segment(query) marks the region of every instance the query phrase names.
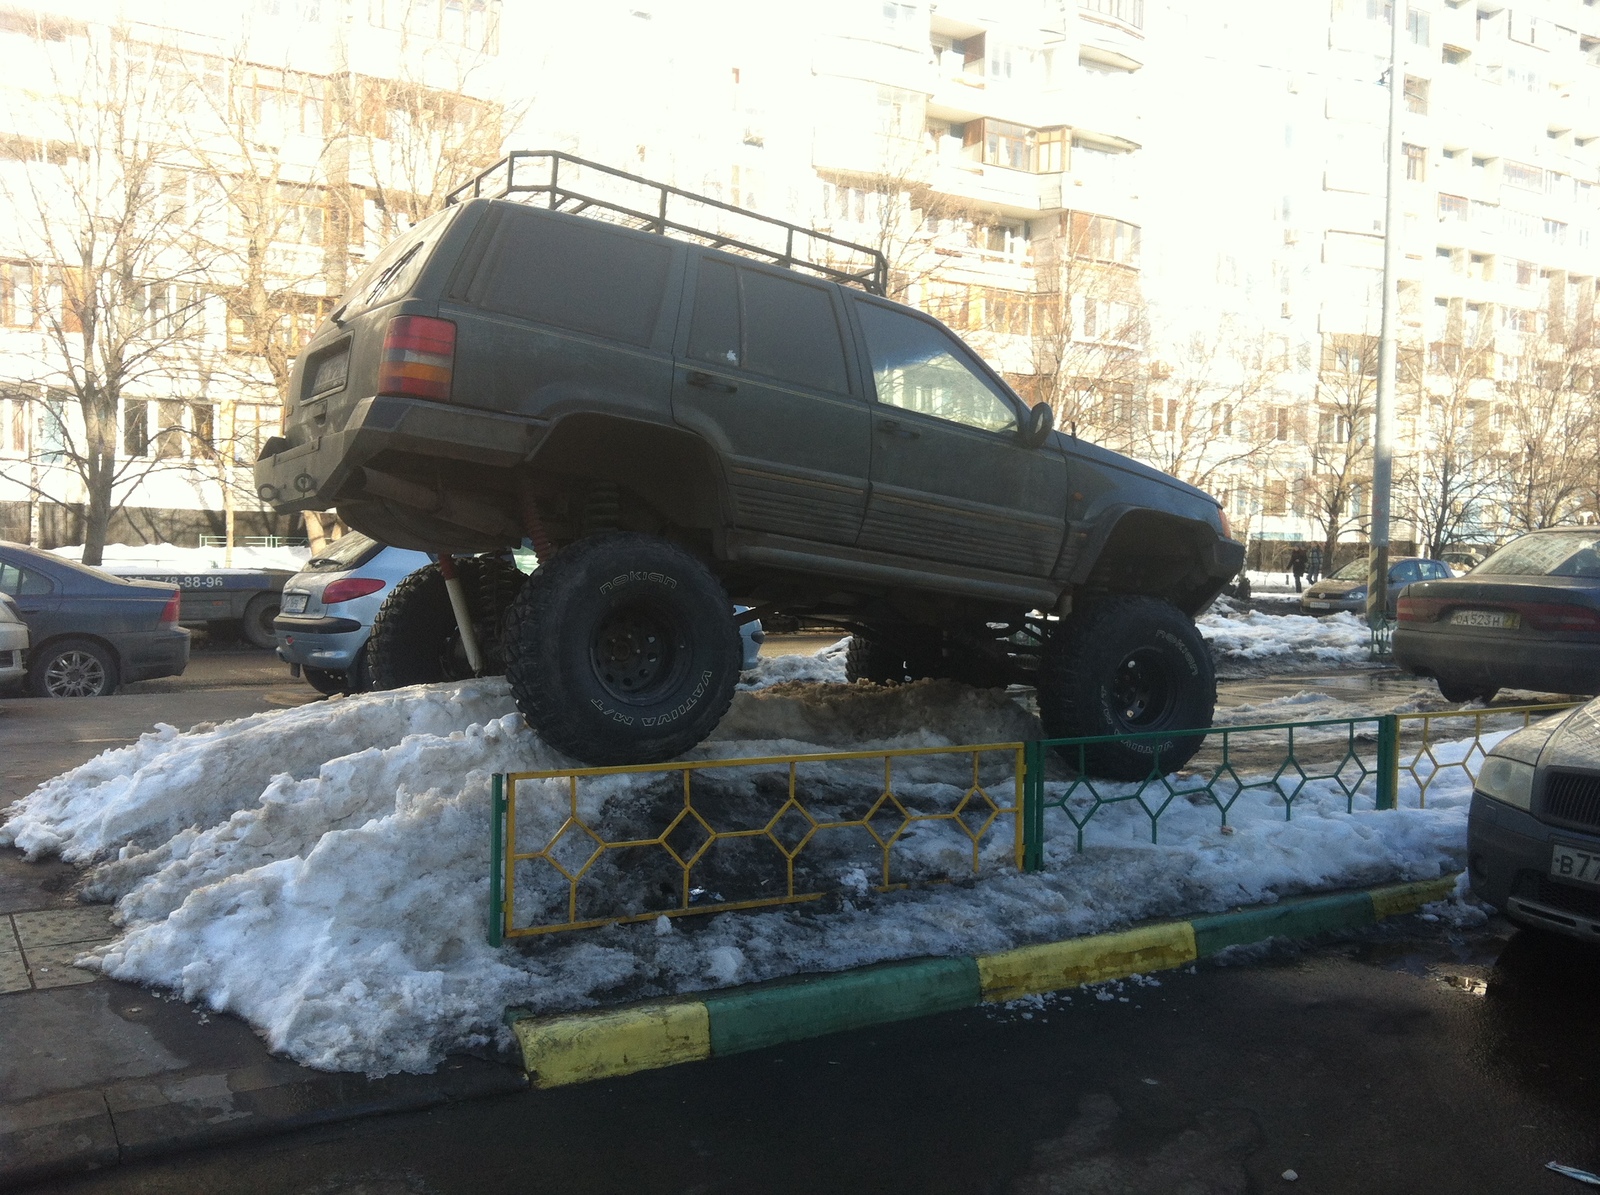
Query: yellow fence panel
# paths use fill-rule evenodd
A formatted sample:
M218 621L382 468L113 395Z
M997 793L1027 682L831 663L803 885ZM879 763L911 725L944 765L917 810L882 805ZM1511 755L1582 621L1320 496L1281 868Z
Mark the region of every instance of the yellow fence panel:
M1571 709L1583 702L1568 702L1479 709L1395 714L1400 733L1399 771L1409 774L1417 787L1419 808L1426 808L1427 790L1441 773L1459 769L1473 784L1487 752L1482 741L1485 735L1525 728L1536 718ZM1457 724L1471 718L1472 728L1470 736L1464 734Z

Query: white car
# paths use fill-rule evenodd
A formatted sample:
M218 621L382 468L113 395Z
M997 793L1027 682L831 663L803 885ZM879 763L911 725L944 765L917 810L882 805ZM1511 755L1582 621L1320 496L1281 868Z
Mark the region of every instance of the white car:
M26 658L29 645L29 632L10 596L0 592L0 689L25 680L27 669Z

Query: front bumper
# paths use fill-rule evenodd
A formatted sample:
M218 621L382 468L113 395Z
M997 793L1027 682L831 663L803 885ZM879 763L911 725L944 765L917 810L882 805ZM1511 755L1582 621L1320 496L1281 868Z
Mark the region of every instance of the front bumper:
M1514 920L1589 941L1600 942L1600 890L1550 879L1549 873L1553 845L1556 841L1600 854L1600 835L1544 824L1529 813L1474 793L1470 810L1468 832L1468 870L1472 894L1503 911Z
M387 452L415 453L424 457L457 459L491 467L511 468L526 460L547 428L545 421L494 413L446 403L378 395L363 399L354 406L341 429L314 436L306 442L258 460L254 472L258 496L280 513L329 510L341 501L361 496L360 467Z
M1498 688L1519 688L1542 692L1594 695L1600 692L1600 643L1586 643L1569 639L1533 638L1526 632L1504 634L1451 632L1401 625L1393 635L1393 654L1396 665L1405 671L1464 684Z

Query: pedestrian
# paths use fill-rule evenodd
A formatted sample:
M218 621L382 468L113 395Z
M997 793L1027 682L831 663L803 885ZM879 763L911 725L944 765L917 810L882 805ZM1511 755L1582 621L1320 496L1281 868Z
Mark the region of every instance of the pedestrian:
M1292 550L1290 557L1290 570L1294 579L1295 591L1298 593L1302 591L1302 577L1307 567L1307 554L1304 548L1297 548Z
M1319 580L1321 575L1323 559L1321 546L1314 545L1309 549L1307 561L1307 582L1312 585Z

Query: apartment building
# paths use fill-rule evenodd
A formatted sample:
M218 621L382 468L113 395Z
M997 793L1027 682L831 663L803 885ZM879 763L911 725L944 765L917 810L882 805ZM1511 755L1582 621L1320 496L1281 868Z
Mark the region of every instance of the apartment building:
M1395 539L1491 542L1517 528L1530 494L1538 517L1583 517L1582 486L1556 480L1556 459L1591 416L1593 381L1588 368L1600 229L1600 5L1582 0L1418 0L1405 8L1401 73L1403 170ZM1391 5L1382 0L1248 0L1218 8L1173 2L1165 47L1185 47L1160 64L1186 95L1206 95L1205 104L1157 107L1152 144L1194 197L1151 218L1160 266L1146 279L1154 304L1167 313L1197 312L1193 296L1249 322L1280 344L1277 368L1254 432L1258 453L1223 483L1236 522L1271 540L1362 539L1370 499L1370 428L1380 316Z
M0 536L50 545L79 542L97 514L113 540L193 542L201 535L301 534L258 503L249 471L261 442L279 429L282 395L295 355L351 279L388 239L440 204L447 188L502 149L500 0L225 0L212 4L60 0L37 7L0 7L0 52L9 66L0 84Z

